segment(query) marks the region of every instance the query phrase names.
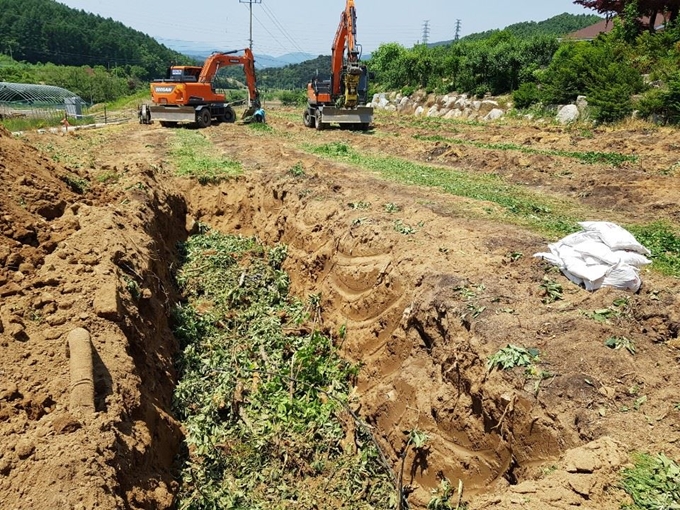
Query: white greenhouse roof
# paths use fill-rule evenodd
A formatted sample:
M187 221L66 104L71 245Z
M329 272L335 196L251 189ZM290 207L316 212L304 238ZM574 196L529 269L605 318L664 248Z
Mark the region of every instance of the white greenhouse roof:
M56 86L0 82L0 103L44 104L64 105L64 99L73 98L81 99L77 95L65 89Z

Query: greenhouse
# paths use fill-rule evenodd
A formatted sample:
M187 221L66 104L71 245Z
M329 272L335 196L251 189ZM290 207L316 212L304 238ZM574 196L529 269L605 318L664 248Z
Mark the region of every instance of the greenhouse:
M69 114L77 116L81 115L83 100L75 94L65 89L56 86L0 82L0 115L7 116L25 115L36 116L43 116L65 111Z

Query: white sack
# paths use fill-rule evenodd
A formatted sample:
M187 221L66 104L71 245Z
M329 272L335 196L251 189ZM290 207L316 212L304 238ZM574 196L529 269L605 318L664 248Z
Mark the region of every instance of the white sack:
M558 267L569 280L591 291L604 287L610 287L637 292L642 284L637 269L652 262L643 255L650 255L649 250L636 241L632 234L615 224L603 222L584 222L579 224L586 230L567 236L558 242L548 245L550 253L538 253L534 256L545 260Z
M587 232L594 232L598 234L603 243L613 250L630 250L645 255L651 255L650 251L638 242L632 234L616 224L608 222L580 222L579 225Z

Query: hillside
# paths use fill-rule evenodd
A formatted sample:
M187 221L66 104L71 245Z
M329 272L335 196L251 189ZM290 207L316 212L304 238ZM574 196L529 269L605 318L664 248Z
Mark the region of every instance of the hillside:
M162 74L170 61L185 62L189 58L160 44L152 37L127 27L119 22L65 6L53 0L0 0L0 49L15 59L32 63L49 62L57 65L123 67L127 73L142 78L150 78Z
M603 18L596 15L588 15L586 14L576 15L564 13L543 21L537 22L523 22L510 25L503 29L519 37L530 37L544 35L549 35L559 37L586 27L596 23ZM497 29L471 34L460 39L463 41L473 41L486 39L502 30ZM449 45L453 40L449 40L431 44L430 46Z

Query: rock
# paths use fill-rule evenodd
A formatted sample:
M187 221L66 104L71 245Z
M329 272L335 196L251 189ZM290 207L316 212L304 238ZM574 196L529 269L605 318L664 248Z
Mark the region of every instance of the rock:
M458 118L462 116L462 111L457 109L454 109L450 110L445 114L443 118L445 119L449 119Z
M498 102L493 100L486 99L481 102L482 105L492 106L490 107L495 108L499 106Z
M396 105L390 104L385 107L385 111L391 112L395 112L397 109Z
M472 107L475 111L479 111L480 107L481 109L482 102L477 100L472 102Z
M197 233L198 233L199 228L199 224L198 223L194 218L194 217L190 215L186 215L185 222L185 229L188 235L193 235Z
M17 283L13 282L9 282L0 288L0 297L7 297L15 295L21 293L21 287Z
M418 106L416 109L414 114L416 117L421 116L423 115L424 109L422 106Z
M4 400L9 402L23 398L23 396L19 390L16 384L10 381L6 381L0 388L0 401Z
M82 427L81 423L73 416L70 414L65 414L54 419L53 424L54 431L58 434L65 434L74 432Z
M7 476L11 472L12 466L10 462L6 459L0 459L0 475L3 476Z
M426 115L428 117L438 117L439 109L440 108L436 105L433 105L428 111Z
M566 471L570 473L592 473L601 467L600 461L598 459L595 454L590 451L583 449L577 449L567 452L564 461Z
M16 444L15 450L20 459L25 459L29 457L35 450L35 445L29 440L21 440Z
M47 318L47 322L50 326L54 327L62 325L66 323L67 319L65 316L61 315L55 315Z
M34 300L33 304L34 308L40 309L49 304L55 302L55 299L53 295L47 292L43 292L39 297Z
M25 328L21 324L11 323L6 332L17 341L21 342L25 342L29 340L29 337L25 330Z
M585 474L570 474L568 480L569 486L578 494L585 498L589 498L595 483L592 476Z
M404 96L399 102L399 106L401 107L405 107L409 102L410 100L408 96Z
M4 327L3 322L1 317L0 320L0 333L1 335L4 331Z
M485 121L490 121L499 119L503 117L505 113L503 110L497 108L493 108L484 118Z
M580 116L579 108L575 105L566 105L560 109L555 119L561 124L568 124L577 121Z
M46 329L41 332L45 340L55 340L61 337L62 336L62 332L58 329L52 328L48 328L50 329Z
M118 320L120 316L120 302L116 278L109 278L96 292L93 305L95 312L99 317L114 321Z
M580 114L584 114L585 111L588 107L588 103L586 97L587 96L578 96L576 101L576 105L580 113Z

